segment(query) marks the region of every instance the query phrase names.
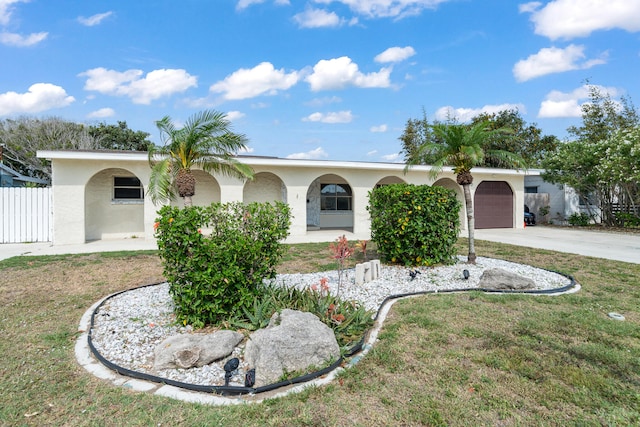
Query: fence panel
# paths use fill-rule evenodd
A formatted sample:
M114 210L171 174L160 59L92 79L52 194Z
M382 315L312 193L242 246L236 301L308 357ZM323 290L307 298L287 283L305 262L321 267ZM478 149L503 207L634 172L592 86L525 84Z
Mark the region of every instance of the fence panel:
M0 243L47 242L52 240L52 217L51 188L2 187L0 191Z

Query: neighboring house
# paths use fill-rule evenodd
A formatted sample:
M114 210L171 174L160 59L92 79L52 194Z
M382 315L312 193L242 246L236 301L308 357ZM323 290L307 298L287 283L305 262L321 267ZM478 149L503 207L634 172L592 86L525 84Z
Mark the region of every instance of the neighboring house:
M528 175L524 177L525 198L524 196L525 203L531 212L535 214L539 221L544 220L539 209L549 205L549 213L545 219L548 222L562 224L573 214L578 213L586 213L591 215L595 215L596 219L600 217L600 210L597 204L586 205L584 200L579 197L573 188L563 184L554 184L544 181L540 174L544 171L540 170L530 170Z
M238 159L255 170L255 180L247 181L195 171L197 182L193 205L205 205L215 202L263 202L280 201L288 203L292 212L291 236L304 236L316 230L331 229L350 231L359 236L370 236L370 219L367 209L369 192L377 186L394 183L405 183L437 185L454 190L463 207L459 214L462 228L467 229L462 190L450 168L443 171L435 181L429 177L430 166L414 167L404 174L404 164L341 161L296 160L266 157L243 156ZM78 243L95 240L134 237L153 238L153 228L158 209L145 194L148 187L150 173L147 152L77 151L39 151L38 156L52 161L53 219L53 241L54 245ZM475 179L472 186L475 208L476 228L522 228L524 207L524 172L504 169L474 168L472 172ZM181 198L174 203L183 204Z
M50 183L46 180L25 176L14 170L8 166L4 164L0 163L0 187L23 187L29 184L47 185Z

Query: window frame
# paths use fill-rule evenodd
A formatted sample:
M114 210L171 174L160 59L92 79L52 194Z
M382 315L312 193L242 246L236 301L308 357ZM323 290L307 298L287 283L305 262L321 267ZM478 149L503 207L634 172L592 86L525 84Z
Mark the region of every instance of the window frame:
M331 182L329 183L321 183L320 190L320 209L321 213L353 212L353 192L349 184ZM325 192L325 188L334 186L334 192ZM341 189L344 191L339 191Z
M113 176L112 197L112 201L118 203L138 203L144 201L144 187L140 179L134 176ZM130 197L122 193L133 190L137 190L138 194L136 195L132 193ZM118 183L118 180L130 180L130 183L122 182Z

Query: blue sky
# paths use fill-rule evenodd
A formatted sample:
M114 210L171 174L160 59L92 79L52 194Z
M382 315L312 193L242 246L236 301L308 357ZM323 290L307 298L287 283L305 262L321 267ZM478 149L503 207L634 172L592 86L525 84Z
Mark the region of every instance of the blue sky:
M587 101L586 79L616 99L625 94L638 106L640 95L640 0L560 0L525 2L497 0L158 0L152 2L124 0L0 0L0 119L24 116L55 117L85 123L126 121L130 128L150 132L152 141L160 141L155 122L167 114L178 124L203 108L227 112L235 130L248 136L250 154L294 158L393 162L401 160L399 138L409 118L421 118L423 109L431 120L453 116L463 122L480 113L516 107L528 123L538 123L544 133L566 138L569 125L580 124L580 105Z

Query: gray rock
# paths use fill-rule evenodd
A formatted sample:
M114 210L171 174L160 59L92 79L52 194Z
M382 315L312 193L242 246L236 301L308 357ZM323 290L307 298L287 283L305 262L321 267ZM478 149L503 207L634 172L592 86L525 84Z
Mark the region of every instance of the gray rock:
M250 336L245 348L245 360L250 368L255 368L256 380L255 387L272 384L280 380L285 372L303 371L311 367L324 365L331 360L338 360L340 353L339 346L332 329L320 321L318 317L310 313L286 309L279 313L274 313L267 327L255 332Z
M480 278L478 286L481 288L501 290L519 290L534 289L536 286L534 281L530 279L500 268L486 269Z
M181 334L168 337L157 346L154 351L154 370L182 368L201 367L223 358L231 354L235 347L243 340L244 336L238 332L227 330L223 330L208 334Z

